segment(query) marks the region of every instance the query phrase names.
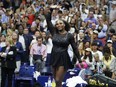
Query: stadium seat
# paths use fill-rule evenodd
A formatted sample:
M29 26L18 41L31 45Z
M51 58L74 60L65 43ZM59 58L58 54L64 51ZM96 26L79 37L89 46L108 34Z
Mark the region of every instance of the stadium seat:
M34 71L34 66L25 65L25 64L21 66L19 72L19 74L17 75L15 75L15 87L26 87L24 86L29 87L33 87L34 81L33 75Z

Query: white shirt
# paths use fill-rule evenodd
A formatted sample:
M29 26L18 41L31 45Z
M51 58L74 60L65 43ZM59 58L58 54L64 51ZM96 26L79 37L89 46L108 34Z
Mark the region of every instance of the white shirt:
M19 41L22 45L24 51L26 51L25 41L23 35L19 35Z
M85 60L87 64L88 64L90 69L92 70L93 68L92 63L93 65L94 58L92 56L92 62L89 61L89 57L88 56ZM84 56L82 56L81 60L85 59L84 58Z
M33 21L31 26L37 26L37 25L35 21Z
M47 49L47 53L51 53L53 45L52 43L52 39L50 38L49 38L47 43L46 44Z
M71 27L69 31L69 33L74 34L75 30L75 28Z
M55 25L55 24L58 19L58 18L53 16L51 20L52 24Z
M81 19L84 21L87 17L88 15L84 13L81 14Z
M30 45L32 46L33 44L37 43L36 37L32 37L35 39L32 40Z
M73 15L71 14L69 14L69 15L65 17L65 22L66 20L69 24Z
M69 45L68 48L68 52L71 62L74 56L74 53L71 45Z
M93 52L92 50L92 55L94 56L97 52L101 61L103 58L103 53L99 51Z
M44 31L47 31L47 23L45 19L43 22L43 26L42 26L44 29Z
M6 45L6 43L5 42L1 42L0 45L1 47L5 47Z

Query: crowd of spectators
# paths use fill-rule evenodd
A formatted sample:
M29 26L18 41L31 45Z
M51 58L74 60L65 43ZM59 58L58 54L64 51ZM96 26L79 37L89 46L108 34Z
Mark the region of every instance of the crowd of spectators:
M47 27L46 17L47 13L51 13L50 15L52 24L54 25L57 20L60 19L67 21L69 23L70 27L69 33L73 34L75 39L75 43L77 44L78 49L81 56L82 62L86 62L87 66L87 68L86 66L88 76L99 72L104 74L114 79L116 79L116 47L116 1L114 0L0 0L0 49L2 49L5 45L6 47L6 38L12 40L13 44L17 49L16 63L17 67L15 70L15 73L19 72L20 65L24 63L28 63L32 66L34 62L35 63L38 71L45 66L49 66L49 63L52 46L52 37ZM70 48L70 45L68 50L71 60L73 60L74 56L71 46ZM40 60L36 60L37 56L38 55L42 55L41 56ZM78 61L76 61L76 66L78 66ZM99 66L101 69L96 68Z

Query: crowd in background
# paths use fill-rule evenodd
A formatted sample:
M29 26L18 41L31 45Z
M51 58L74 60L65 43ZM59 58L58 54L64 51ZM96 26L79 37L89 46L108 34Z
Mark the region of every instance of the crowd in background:
M50 54L51 54L52 46L52 37L48 29L47 28L46 15L51 12L51 18L50 18L53 25L54 25L57 20L60 19L67 21L69 23L70 27L69 33L73 34L80 54L83 66L80 67L82 68L86 68L87 70L87 75L90 76L96 73L103 73L107 76L112 77L110 78L116 79L116 47L116 1L114 0L0 0L0 49L1 51L4 46L6 46L6 40L10 42L8 43L12 43L11 45L15 46L17 51L16 58L15 57L17 68L15 69L15 73L19 72L19 68L21 64L26 63L30 63L28 64L33 65L35 63L38 71L45 66L49 66ZM74 60L73 61L74 55L71 47L70 45L68 50L71 60L76 63L76 67L78 67L78 61ZM40 60L36 60L37 55L41 55L41 59ZM84 67L84 66L86 62L87 67ZM101 69L98 69L98 65L99 67ZM7 65L4 67L8 67ZM3 60L2 58L1 61Z

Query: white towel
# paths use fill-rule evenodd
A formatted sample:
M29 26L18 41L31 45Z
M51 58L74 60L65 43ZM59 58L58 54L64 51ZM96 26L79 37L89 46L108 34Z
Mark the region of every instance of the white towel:
M83 80L80 76L73 76L73 77L66 80L66 86L70 87L74 87L78 84L87 84L87 82Z

